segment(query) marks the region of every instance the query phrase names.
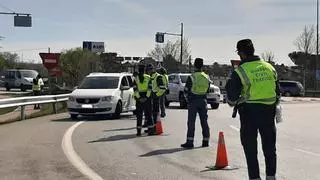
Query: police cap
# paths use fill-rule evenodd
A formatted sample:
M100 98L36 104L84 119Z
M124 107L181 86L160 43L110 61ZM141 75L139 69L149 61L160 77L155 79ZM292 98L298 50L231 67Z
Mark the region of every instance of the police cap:
M252 42L250 39L243 39L237 42L237 50L238 52L242 52L248 55L253 55L255 50Z
M196 58L194 64L194 65L197 69L201 69L203 66L203 59L201 58Z

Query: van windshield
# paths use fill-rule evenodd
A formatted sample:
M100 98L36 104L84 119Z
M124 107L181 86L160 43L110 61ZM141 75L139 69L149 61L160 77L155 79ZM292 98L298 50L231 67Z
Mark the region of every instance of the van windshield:
M116 89L118 86L119 81L119 77L87 77L85 78L84 78L78 89Z
M32 78L36 78L38 74L36 71L25 71L21 70L20 72L22 77Z

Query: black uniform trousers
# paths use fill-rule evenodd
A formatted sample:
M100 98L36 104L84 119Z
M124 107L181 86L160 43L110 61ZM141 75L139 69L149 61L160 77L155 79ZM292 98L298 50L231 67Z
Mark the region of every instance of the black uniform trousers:
M155 93L153 93L152 98L152 115L153 123L156 124L157 122L157 118L159 114L160 110L160 97L156 96Z
M207 102L205 98L195 98L197 99L193 99L189 100L188 111L188 123L187 137L187 141L192 142L193 142L194 138L195 128L195 123L197 114L199 114L200 120L201 125L202 129L203 140L205 141L209 141L210 133L210 132L207 120L208 119L207 110Z
M152 106L151 99L149 98L144 102L140 102L138 98L136 101L136 108L137 126L137 131L140 131L141 133L142 125L143 113L145 116L145 120L149 128L153 127L154 125L152 117Z
M244 151L246 158L248 169L249 178L252 179L260 178L259 164L257 156L258 152L257 147L257 136L259 131L262 143L262 147L265 159L266 171L266 176L275 176L276 172L277 159L276 154L276 138L275 115L276 105L252 104L244 104L240 106L239 111L241 124L240 135L241 141Z
M41 92L37 90L33 90L33 96L40 96L41 94ZM40 109L40 104L34 104L34 109Z

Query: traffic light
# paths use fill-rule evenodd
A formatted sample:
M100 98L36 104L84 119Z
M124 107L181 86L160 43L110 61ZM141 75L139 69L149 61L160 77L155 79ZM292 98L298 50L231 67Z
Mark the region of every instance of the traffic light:
M157 32L156 35L155 39L157 43L163 43L164 41L164 33Z

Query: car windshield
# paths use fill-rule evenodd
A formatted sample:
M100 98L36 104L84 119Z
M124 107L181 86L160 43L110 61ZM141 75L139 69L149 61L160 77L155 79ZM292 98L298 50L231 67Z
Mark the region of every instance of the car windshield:
M24 70L20 71L22 77L32 78L36 78L38 74L36 71L22 71Z
M189 76L190 75L182 75L184 76L180 76L181 80L182 83L186 83Z
M119 77L85 77L78 89L116 89L118 86L119 81Z

